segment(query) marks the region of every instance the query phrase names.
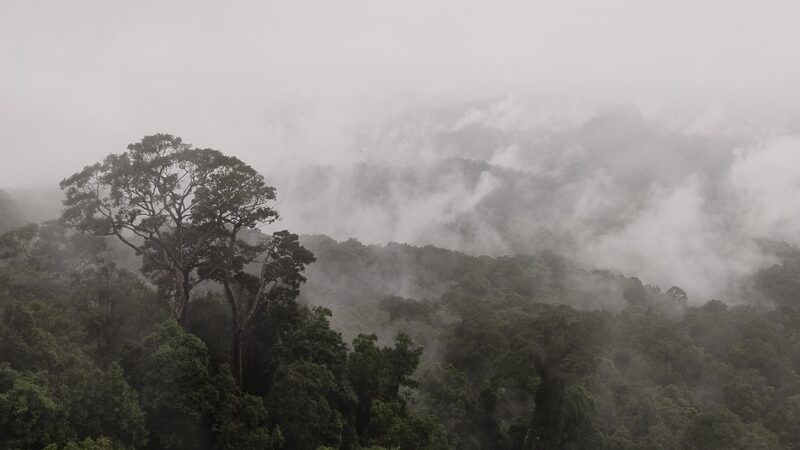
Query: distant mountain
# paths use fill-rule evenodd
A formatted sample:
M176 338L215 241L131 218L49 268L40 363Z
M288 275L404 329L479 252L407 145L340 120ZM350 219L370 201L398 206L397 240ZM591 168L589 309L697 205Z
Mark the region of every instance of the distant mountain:
M380 134L360 143L378 155L394 151L406 163L393 165L391 156L368 158L368 162L345 166L309 167L287 179L279 179L285 217L305 232L323 232L342 238L356 236L367 241L395 241L438 244L470 252L499 253L561 247L579 229L583 233L599 233L624 221L644 206L652 186L671 186L696 173L718 181L733 159L731 140L683 135L647 121L636 107L625 105L606 111L567 128L536 122L528 123L522 106L504 107L511 112L499 113L506 98L403 116L385 126ZM412 158L415 152L427 157Z
M11 189L0 189L0 231L5 230L28 223L37 223L56 218L60 215L63 193L56 188L40 187L41 188Z
M315 254L317 260L305 270L308 280L301 292L300 302L325 306L333 310L332 325L355 336L359 331L380 330L382 337L391 338L397 327L414 332L417 340L432 343L437 340L429 335L433 330L427 328L448 318L433 314L435 309L446 310L450 298L462 298L475 303L511 296L533 303L567 304L582 309L618 311L630 305L662 307L678 312L687 303L676 304L674 298L658 287L646 285L636 278L630 278L604 270L585 268L567 258L551 252L540 252L529 255L491 257L470 255L433 246L418 247L406 244L366 245L354 239L340 242L323 235L301 236L301 243ZM408 322L417 322L416 326L409 326Z
M721 247L720 243L752 251L746 236L737 236L738 207L726 183L738 147L749 144L744 139L685 132L647 116L632 104L593 109L529 97L503 97L465 104L409 112L386 122L381 128L362 134L356 145L364 155L363 163L309 167L285 173L268 174L278 187L285 227L304 233L325 233L337 239L356 237L365 242L405 242L417 245L431 244L472 254L528 254L549 249L591 264L608 265L624 272L636 269L656 283L670 278L680 269L689 289L697 289L713 278L717 287L752 269L743 264L729 271L714 269L722 262L739 258L757 266L758 258ZM669 263L659 254L664 245L668 246ZM684 241L694 233L698 244Z

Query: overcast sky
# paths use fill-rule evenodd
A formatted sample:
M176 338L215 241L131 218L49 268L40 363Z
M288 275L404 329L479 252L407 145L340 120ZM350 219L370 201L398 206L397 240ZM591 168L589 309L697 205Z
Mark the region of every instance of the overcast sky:
M217 148L239 155L259 167L286 159L275 136L276 125L313 110L313 120L296 122L315 129L293 131L319 135L319 153L336 151L335 146L324 146L327 138L348 132L351 117L412 106L460 101L512 92L562 92L580 95L598 95L622 101L654 96L794 113L800 77L800 2L790 1L487 1L272 1L240 2L160 1L146 2L2 0L0 10L0 188L55 182L146 134L170 131L199 146Z

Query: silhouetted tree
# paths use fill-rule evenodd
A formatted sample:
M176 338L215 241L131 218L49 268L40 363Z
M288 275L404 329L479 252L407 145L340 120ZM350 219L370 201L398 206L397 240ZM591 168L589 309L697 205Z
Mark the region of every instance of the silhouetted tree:
M192 288L200 281L197 269L208 262L209 250L219 239L222 230L235 234L242 230L275 221L279 215L271 206L276 197L274 187L267 185L261 175L242 161L212 149L197 149L168 134L145 136L141 142L129 145L126 153L108 155L103 161L87 167L61 182L61 188L66 192L65 209L61 218L80 230L102 235L112 235L144 257L142 270L162 288L170 293L173 318L183 324Z

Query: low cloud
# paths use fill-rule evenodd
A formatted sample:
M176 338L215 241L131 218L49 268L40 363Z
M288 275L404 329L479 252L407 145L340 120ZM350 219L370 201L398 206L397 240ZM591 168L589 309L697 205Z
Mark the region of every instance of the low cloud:
M549 103L533 97L512 96L465 104L419 110L383 118L361 128L342 163L308 166L298 171L286 171L273 178L281 190L284 224L303 233L326 233L337 239L355 237L367 243L404 242L420 245L430 244L471 253L495 255L555 250L586 266L611 269L663 287L678 285L687 291L694 303L716 298L740 302L742 280L773 260L761 251L755 239L765 238L799 243L800 219L791 208L800 196L800 137L764 138L766 128L756 124L731 137L741 117L713 107L678 114L682 109L641 110L632 106L571 106L554 110L550 121L545 118ZM682 114L688 118L681 124L672 119Z
M773 138L759 145L736 150L736 159L730 171L730 185L742 214L746 232L753 236L787 241L796 245L800 244L800 213L798 213L798 202L800 198L800 136L783 136Z

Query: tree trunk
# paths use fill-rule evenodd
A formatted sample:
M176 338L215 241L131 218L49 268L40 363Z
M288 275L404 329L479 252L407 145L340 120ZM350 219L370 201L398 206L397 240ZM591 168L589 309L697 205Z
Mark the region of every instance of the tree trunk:
M562 406L564 383L556 376L547 371L542 375L540 384L535 394L535 407L532 426L529 435L533 439L528 448L545 450L558 449L562 446L562 436L564 429Z
M243 379L242 356L242 344L241 340L242 336L242 330L234 327L232 343L232 360L233 365L232 370L237 383L240 389L243 387Z
M176 288L174 302L172 312L173 317L181 326L185 325L186 316L186 312L188 305L191 287L189 281L189 276L181 271L176 269L175 273L176 281Z
M242 388L243 377L242 368L242 344L241 339L244 327L243 320L240 316L239 310L235 295L227 279L223 283L224 291L231 311L232 331L232 351L231 355L232 371L239 387Z

